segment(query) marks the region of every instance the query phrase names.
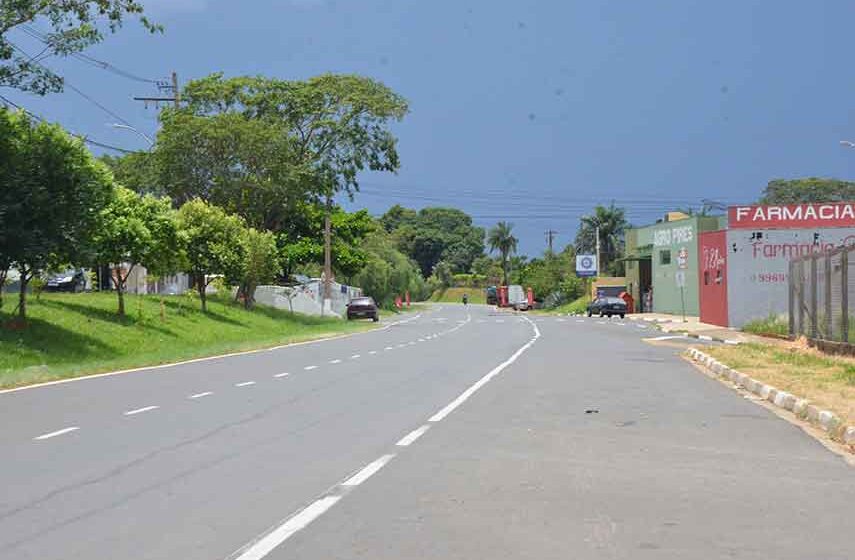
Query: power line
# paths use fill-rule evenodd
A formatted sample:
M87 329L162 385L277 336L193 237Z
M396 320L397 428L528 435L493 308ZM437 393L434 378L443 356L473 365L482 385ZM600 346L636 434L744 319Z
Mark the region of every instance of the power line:
M77 134L71 131L67 131L70 135L81 140L86 143L91 145L125 154L135 153L135 151L115 146L94 140L83 135ZM45 118L28 110L20 105L14 102L2 95L0 95L0 101L3 101L6 106L14 107L22 111L31 118L35 119L41 122L48 122Z
M124 78L139 82L155 84L159 86L164 82L161 81L142 77L122 69L110 63L82 53L71 53L71 57L88 64L102 69ZM47 50L52 50L56 53L49 36L28 25L22 25L21 30L29 36L38 40L47 46Z

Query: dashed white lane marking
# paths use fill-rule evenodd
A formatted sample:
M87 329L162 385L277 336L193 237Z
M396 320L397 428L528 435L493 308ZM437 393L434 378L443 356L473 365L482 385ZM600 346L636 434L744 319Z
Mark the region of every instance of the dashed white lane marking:
M353 354L350 359L358 359L362 356L359 354Z
M202 398L208 396L213 395L213 392L207 391L209 392L203 392L191 395L187 398L191 399L195 399Z
M254 385L257 383L254 381L247 381L245 382L237 383L236 382L235 387L244 387Z
M576 322L579 323L584 323L585 321L581 319L577 319Z
M284 373L280 373L273 376L275 378L281 378L286 377L290 375L288 372L282 372Z
M342 362L342 360L340 359L335 359L328 362L331 364L338 364Z
M72 426L52 432L41 435L32 439L35 441L39 441L48 439L79 430L79 427L75 426Z
M403 344L399 344L395 347L397 348L401 348L405 347L405 344L401 343Z
M131 410L124 413L124 415L129 416L138 414L154 410L160 408L158 405L151 405L153 406L148 406L137 409Z
M296 533L307 526L313 521L322 515L340 500L342 496L328 496L317 500L270 531L262 537L241 550L234 556L234 560L261 560L281 544Z
M378 351L374 350L370 351L369 352L370 355L374 355L378 353Z
M383 349L386 351L394 350L393 349L393 347L389 346L388 346Z
M415 343L417 342L411 341L406 344L409 346L417 344Z
M425 342L425 339L424 338L420 338L416 341L419 342Z
M424 425L419 428L411 432L405 436L396 443L396 446L409 446L425 433L430 427L430 425Z
M364 482L369 478L375 474L393 458L394 458L394 454L387 454L372 462L348 479L342 483L342 486L348 487L357 486Z
M317 369L317 366L313 365L308 366L304 367L304 370L308 371L312 370Z
M499 323L504 323L504 320L500 319L498 319L494 322Z
M534 344L541 335L540 331L535 323L527 319L535 331L533 338L519 349L509 358L504 362L500 364L475 383L449 404L429 418L429 422L438 422L442 420L462 404L484 385L506 368L513 363L527 350Z

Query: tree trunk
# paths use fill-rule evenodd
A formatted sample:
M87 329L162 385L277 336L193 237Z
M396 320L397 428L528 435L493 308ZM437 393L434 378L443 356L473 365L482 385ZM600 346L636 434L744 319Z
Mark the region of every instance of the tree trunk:
M205 275L200 273L197 277L197 287L200 298L201 304L201 309L203 313L207 312L206 292L206 288Z
M503 261L504 286L509 286L509 268L508 255L504 253L502 257Z
M125 311L124 288L125 280L123 280L120 267L116 267L114 270L114 275L111 279L116 289L118 300L118 310L117 312L119 316L124 317L126 313Z
M28 276L29 274L27 270L22 267L20 270L20 287L19 296L18 317L22 322L26 320L26 291L29 280Z
M8 273L8 268L0 270L0 310L3 306L3 298L4 288L6 280Z

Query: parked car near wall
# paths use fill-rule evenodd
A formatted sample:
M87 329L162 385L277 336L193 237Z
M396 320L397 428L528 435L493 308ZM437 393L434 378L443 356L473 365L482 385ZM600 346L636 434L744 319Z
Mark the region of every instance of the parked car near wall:
M595 314L601 317L606 316L618 315L623 319L627 311L627 307L626 303L623 299L615 297L602 297L596 299L588 305L587 314L590 317Z
M84 291L86 287L86 274L84 270L80 269L72 269L49 277L45 285L45 290L51 292L71 292L78 293Z
M358 318L370 318L375 322L379 321L379 311L375 301L370 297L359 297L350 301L347 305L347 319L350 320Z

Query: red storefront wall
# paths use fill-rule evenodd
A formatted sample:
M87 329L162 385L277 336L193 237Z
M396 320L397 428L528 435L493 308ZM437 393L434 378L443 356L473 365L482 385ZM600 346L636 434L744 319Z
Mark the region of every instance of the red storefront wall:
M726 261L727 251L726 230L701 233L699 237L700 252L699 257L699 279L700 321L706 323L724 326L728 326L727 275L727 265Z

